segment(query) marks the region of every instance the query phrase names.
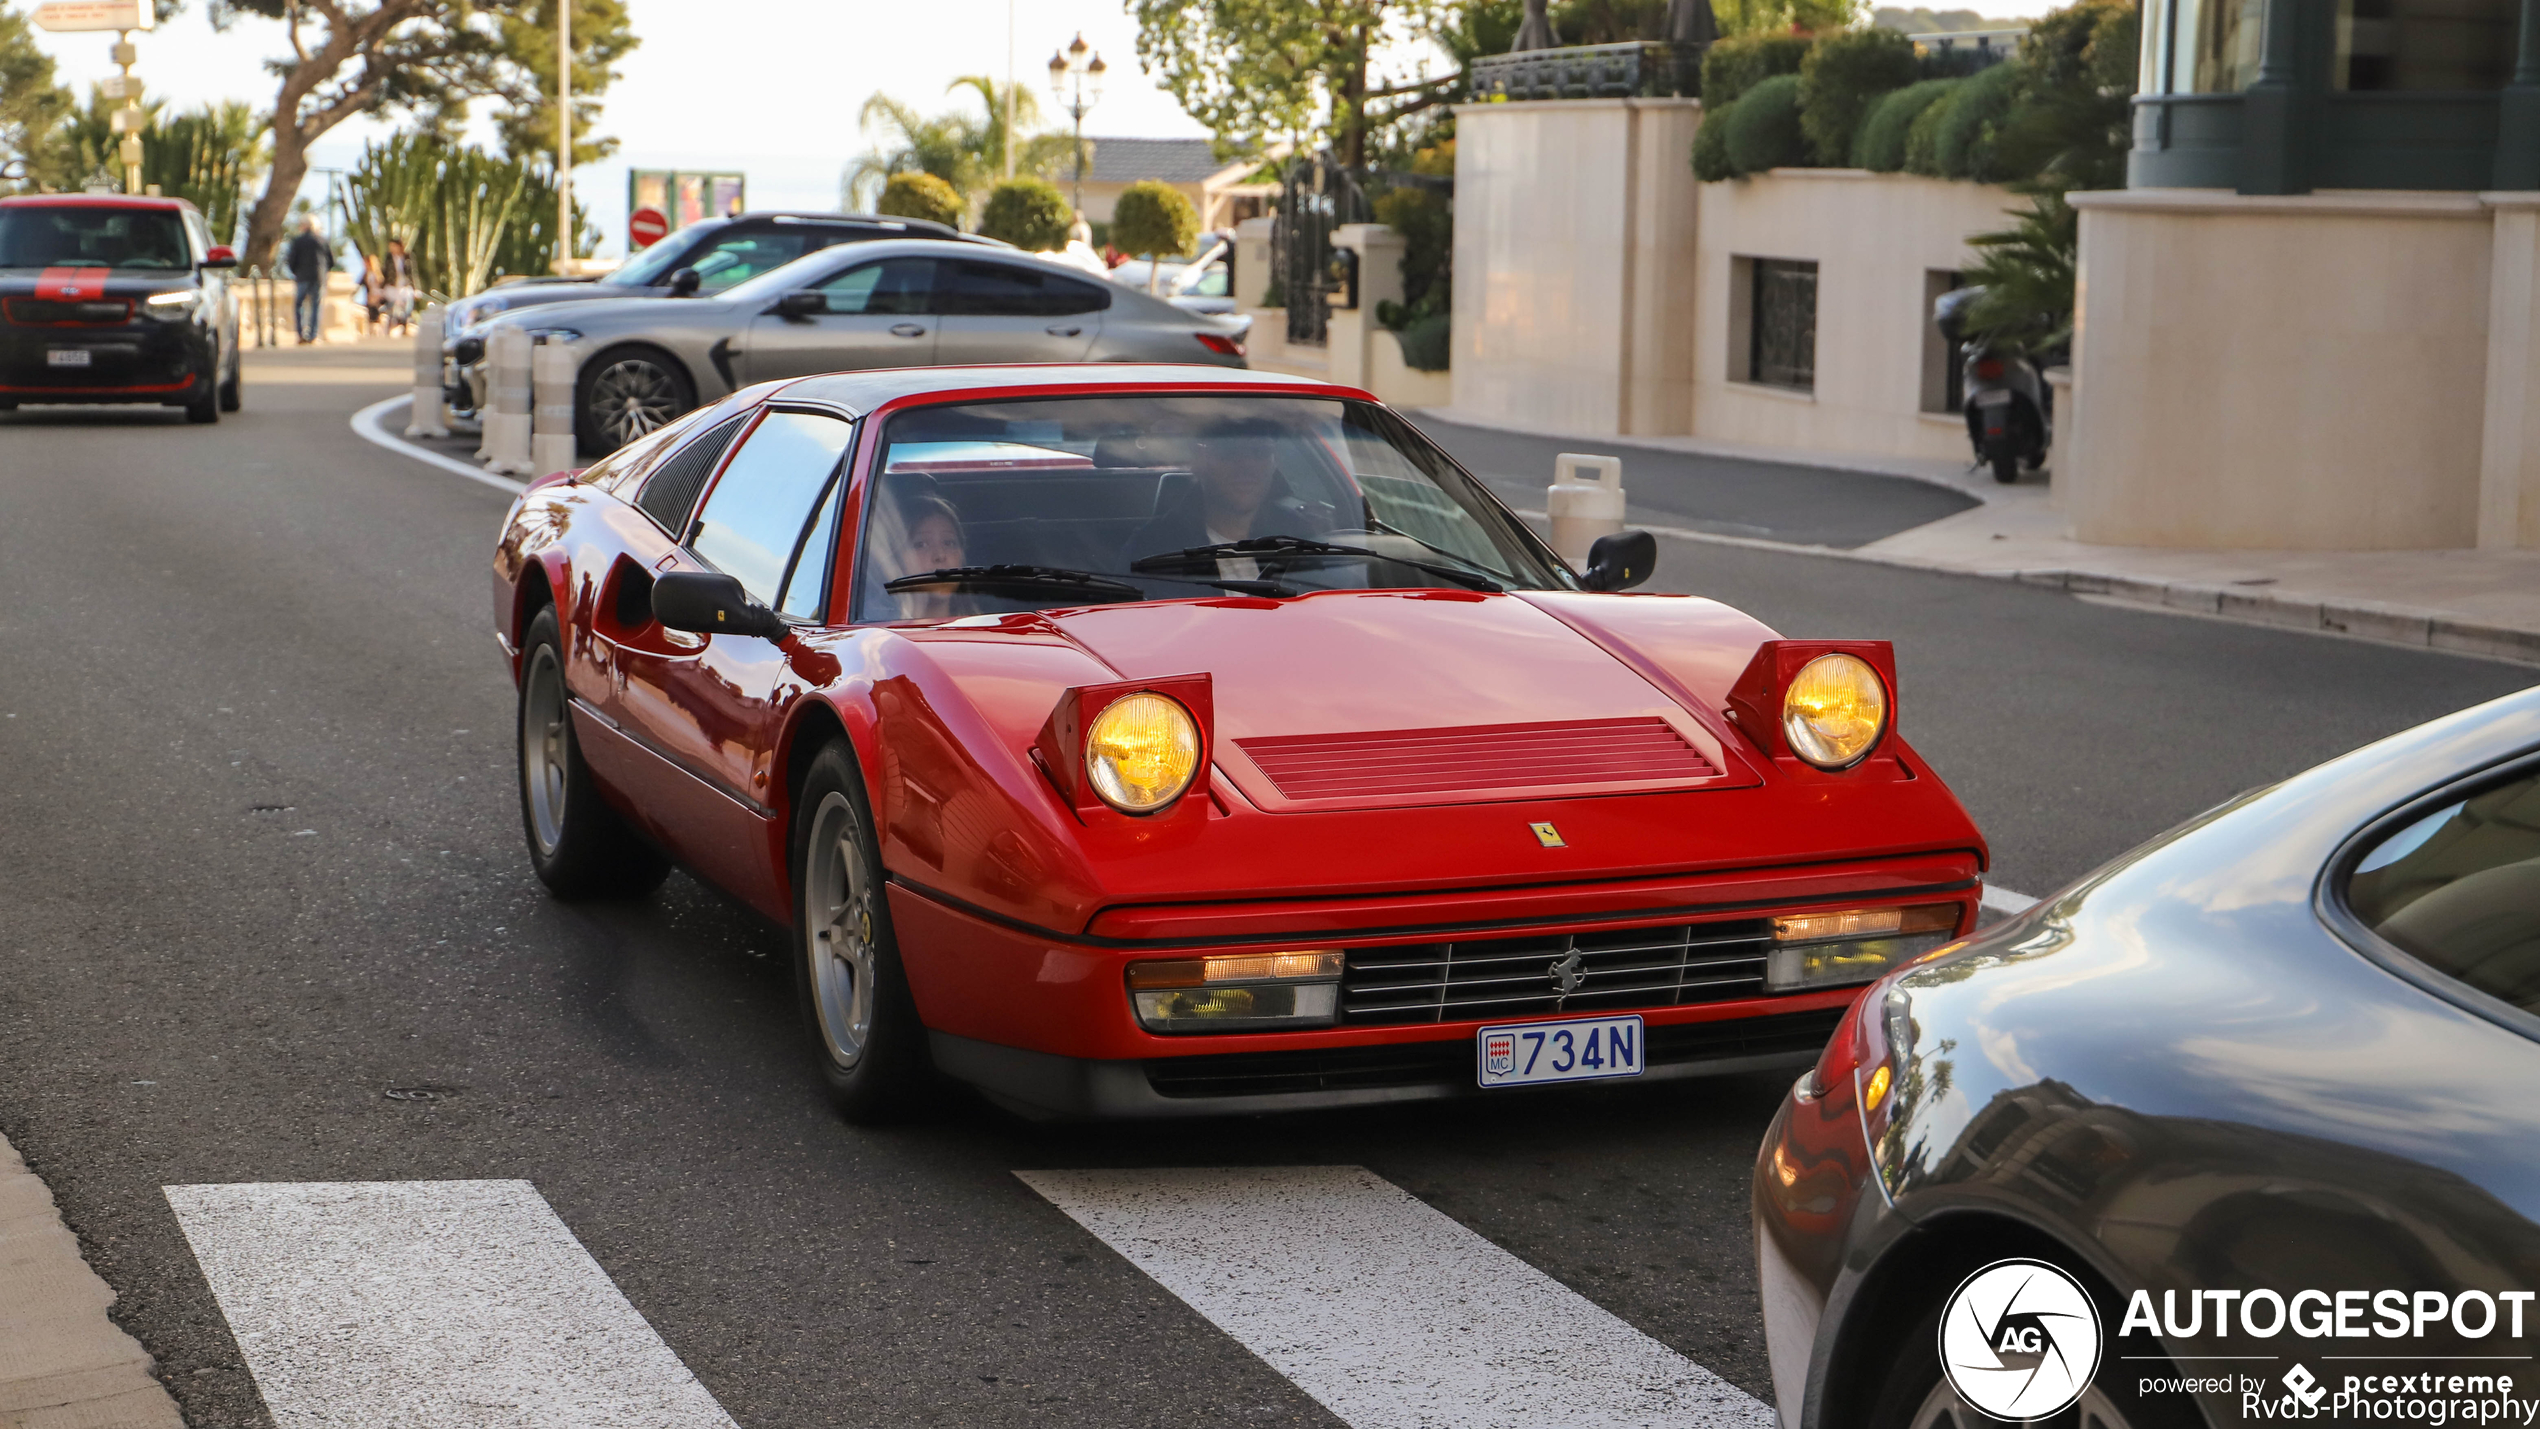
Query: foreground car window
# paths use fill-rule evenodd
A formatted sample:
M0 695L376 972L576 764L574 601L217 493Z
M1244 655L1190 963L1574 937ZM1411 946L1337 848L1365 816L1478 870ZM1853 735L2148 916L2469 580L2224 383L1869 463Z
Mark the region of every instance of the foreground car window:
M854 620L889 622L1117 601L1213 597L1229 593L1289 597L1326 589L1576 589L1576 579L1465 474L1399 419L1375 404L1287 398L1156 396L1028 400L913 409L890 418L859 556ZM890 582L993 566L1016 568L995 579L979 573L892 591ZM1205 550L1243 541L1246 550Z
M182 223L175 211L63 206L55 207L27 206L0 211L0 267L104 267L190 270L194 263Z
M807 618L816 615L832 539L822 539L818 532L834 530L832 477L854 428L847 422L818 414L777 411L770 414L752 431L717 482L698 515L688 548L703 561L738 580L753 598L783 613Z
M2374 932L2442 973L2525 1010L2540 1012L2540 774L2497 786L2429 814L2388 837L2361 860L2346 889L2348 907Z

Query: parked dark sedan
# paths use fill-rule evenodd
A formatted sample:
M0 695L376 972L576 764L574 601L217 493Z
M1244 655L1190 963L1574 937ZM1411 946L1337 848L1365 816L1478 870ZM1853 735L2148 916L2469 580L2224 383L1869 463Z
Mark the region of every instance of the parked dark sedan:
M182 199L80 194L0 198L0 412L30 403L111 403L181 406L194 423L216 422L222 412L238 410L241 397L237 312L226 277L237 261L229 248L213 244L199 212Z
M2234 1425L2263 1418L2528 1423L2540 1408L2540 1095L2540 811L2540 688L2393 737L2205 814L2011 921L1887 976L1859 1002L1764 1138L1752 1197L1773 1375L1784 1425L1970 1429L2000 1420L2093 1426Z

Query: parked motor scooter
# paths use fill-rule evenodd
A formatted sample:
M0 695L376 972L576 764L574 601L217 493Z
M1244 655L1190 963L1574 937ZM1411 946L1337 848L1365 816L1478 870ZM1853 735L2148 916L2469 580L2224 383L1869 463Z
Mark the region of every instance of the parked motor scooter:
M1935 300L1934 321L1946 339L1961 350L1965 418L1977 461L1990 465L1999 483L2015 483L2021 465L2033 470L2045 464L2052 425L2052 394L2038 364L2023 355L1998 351L1983 338L1966 339L1962 333L1964 313L1986 291L1981 285L1954 289Z

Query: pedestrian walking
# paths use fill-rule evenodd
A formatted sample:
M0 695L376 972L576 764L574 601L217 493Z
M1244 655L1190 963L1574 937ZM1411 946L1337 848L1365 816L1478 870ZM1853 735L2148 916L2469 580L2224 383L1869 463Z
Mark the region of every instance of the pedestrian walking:
M334 263L332 251L320 235L317 217L310 215L304 218L303 231L293 238L286 251L286 265L295 282L295 320L299 344L304 345L315 343L319 333L325 280Z
M390 239L383 269L387 282L388 313L390 325L395 335L404 336L411 322L415 297L414 274L412 259L403 240Z
M383 329L387 307L386 280L379 254L365 254L355 299L365 315L365 334L376 337Z

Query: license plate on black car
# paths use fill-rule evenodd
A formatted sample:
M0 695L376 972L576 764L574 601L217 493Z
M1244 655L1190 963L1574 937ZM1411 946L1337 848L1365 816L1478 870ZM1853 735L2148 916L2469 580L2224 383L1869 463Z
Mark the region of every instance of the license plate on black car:
M85 348L67 349L55 348L47 351L48 366L67 368L84 368L91 366L92 354Z
M1485 1027L1477 1031L1478 1081L1482 1087L1518 1086L1639 1076L1643 1070L1644 1020L1635 1014L1536 1022Z

